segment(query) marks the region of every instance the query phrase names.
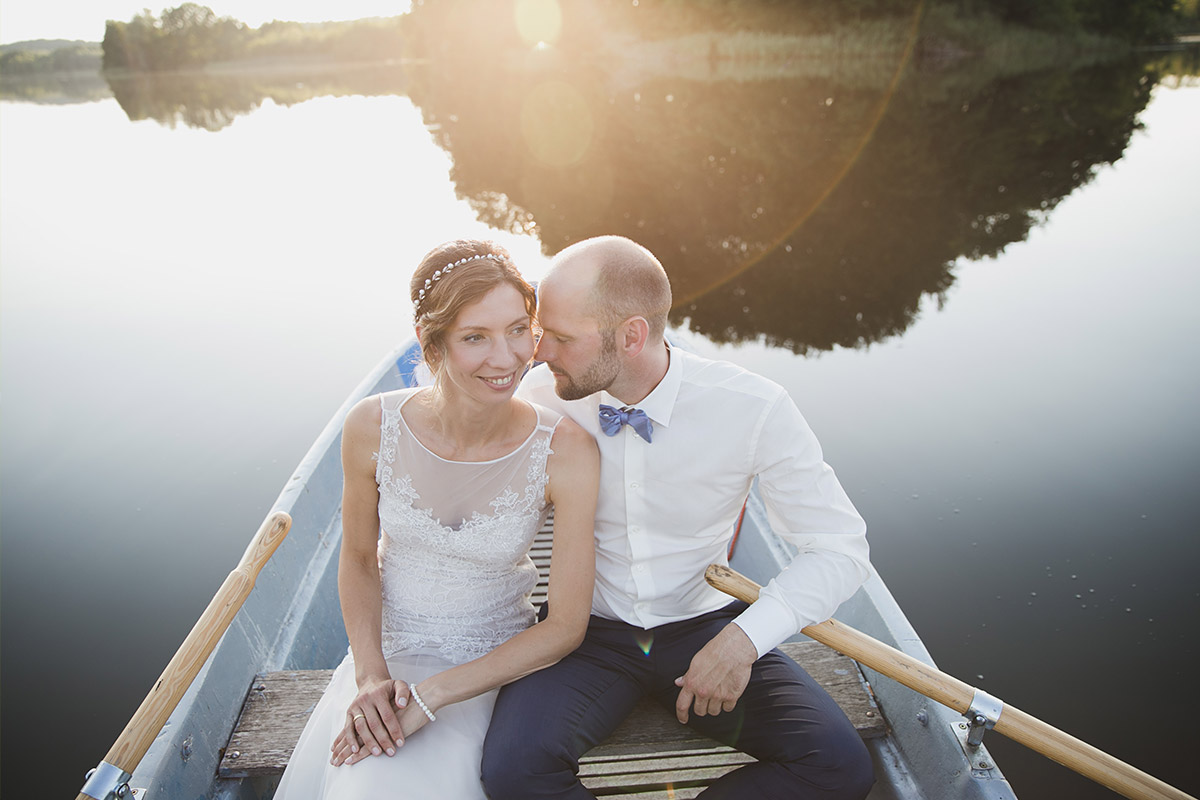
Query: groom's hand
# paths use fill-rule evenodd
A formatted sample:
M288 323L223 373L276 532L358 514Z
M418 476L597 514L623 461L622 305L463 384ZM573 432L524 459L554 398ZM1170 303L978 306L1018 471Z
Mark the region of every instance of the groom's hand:
M682 724L689 720L689 708L693 707L698 716L715 715L723 711L732 711L750 679L752 665L757 658L757 650L747 635L735 623L730 623L694 656L685 675L674 682L682 688L676 703L676 716Z

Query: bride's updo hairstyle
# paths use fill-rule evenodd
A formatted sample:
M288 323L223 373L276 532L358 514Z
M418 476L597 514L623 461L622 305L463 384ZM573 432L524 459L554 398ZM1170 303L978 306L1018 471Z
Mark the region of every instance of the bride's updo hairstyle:
M410 292L414 308L414 323L419 329L419 340L424 358L435 378L440 376L446 353L446 336L463 308L481 299L494 288L507 282L521 293L532 323L536 309L536 296L533 287L521 276L507 251L498 244L490 241L463 239L445 243L430 251L422 260L411 279Z

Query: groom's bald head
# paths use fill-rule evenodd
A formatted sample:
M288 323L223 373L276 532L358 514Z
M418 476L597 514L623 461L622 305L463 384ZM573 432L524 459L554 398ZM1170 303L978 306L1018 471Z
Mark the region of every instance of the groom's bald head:
M652 338L662 338L672 300L669 280L661 264L649 250L627 238L616 236L602 236L581 241L563 250L554 257L550 271L541 283L543 287L552 286L581 300L580 312L594 319L601 330L612 330L629 318L639 316L646 318Z

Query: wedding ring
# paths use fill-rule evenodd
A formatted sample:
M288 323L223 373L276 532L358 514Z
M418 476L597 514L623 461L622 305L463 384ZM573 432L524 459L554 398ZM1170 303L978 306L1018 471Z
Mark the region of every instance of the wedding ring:
M362 713L360 713L355 715L352 719L352 723L356 721L360 718L366 719L366 715Z

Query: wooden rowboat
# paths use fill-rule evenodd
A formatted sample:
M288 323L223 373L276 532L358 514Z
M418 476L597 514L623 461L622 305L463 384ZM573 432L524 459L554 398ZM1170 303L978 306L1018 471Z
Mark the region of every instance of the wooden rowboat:
M271 796L292 745L329 673L347 651L336 587L336 569L341 530L340 434L345 415L361 397L413 384L418 352L414 342L397 348L357 387L324 429L279 496L274 510L291 516L291 531L257 578L255 587L127 782L133 796L143 800L208 797L217 800L264 800ZM962 715L811 641L785 646L833 694L859 729L874 756L877 780L871 799L1014 798L1013 791L984 747L967 740L973 732ZM665 711L646 707L586 759L582 772L593 793L628 798L693 798L709 781L748 759L680 727ZM925 663L933 664L927 650L880 578L876 574L838 612L835 618ZM770 532L761 503L752 495L745 512L732 567L763 583L791 558L787 546ZM533 553L544 575L548 560L547 528Z

